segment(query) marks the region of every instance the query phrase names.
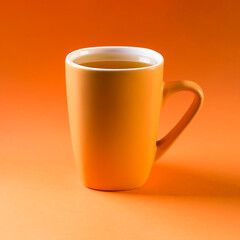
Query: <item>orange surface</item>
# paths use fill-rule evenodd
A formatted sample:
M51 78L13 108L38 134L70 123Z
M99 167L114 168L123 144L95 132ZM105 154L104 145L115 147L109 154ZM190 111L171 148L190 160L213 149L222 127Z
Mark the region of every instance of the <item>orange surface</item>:
M0 46L0 135L0 239L73 239L168 239L172 240L187 239L240 239L240 158L239 143L240 129L239 125L240 77L239 61L240 57L239 11L240 3L234 0L224 1L109 1L23 1L2 1L0 11L0 27L1 31ZM78 48L103 45L128 45L151 48L162 53L165 59L164 81L181 80L194 80L203 88L205 96L204 105L196 117L170 150L153 168L149 180L142 188L132 191L113 193L98 192L87 189L82 186L75 168L71 146L67 115L64 70L64 60L67 53ZM191 101L191 95L180 93L168 100L161 114L164 127L159 130L159 137L172 127Z

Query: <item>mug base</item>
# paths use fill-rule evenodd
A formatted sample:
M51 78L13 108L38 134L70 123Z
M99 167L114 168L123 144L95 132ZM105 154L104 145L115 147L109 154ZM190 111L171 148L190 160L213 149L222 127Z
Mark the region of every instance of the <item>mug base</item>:
M115 192L124 191L133 190L139 188L143 186L143 184L142 184L135 186L126 187L112 188L111 189L109 188L95 187L89 186L85 184L83 185L89 189L98 191L109 192Z

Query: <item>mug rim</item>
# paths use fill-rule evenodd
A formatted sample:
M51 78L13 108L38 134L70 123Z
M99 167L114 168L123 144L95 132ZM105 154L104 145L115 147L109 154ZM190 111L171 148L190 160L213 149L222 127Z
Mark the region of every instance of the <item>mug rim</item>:
M99 46L95 47L90 47L78 49L69 53L66 57L65 61L70 65L76 68L89 70L102 71L127 71L138 70L155 68L156 67L163 64L164 60L163 56L161 54L154 50L147 48L140 47L124 46ZM134 52L135 50L135 53L139 52L143 53L147 56L155 61L156 63L149 66L144 67L130 68L122 68L118 69L112 68L97 68L84 66L76 63L73 61L82 56L89 54L89 51L99 50L100 49L105 50L103 49L110 50L112 49L127 53L129 50Z

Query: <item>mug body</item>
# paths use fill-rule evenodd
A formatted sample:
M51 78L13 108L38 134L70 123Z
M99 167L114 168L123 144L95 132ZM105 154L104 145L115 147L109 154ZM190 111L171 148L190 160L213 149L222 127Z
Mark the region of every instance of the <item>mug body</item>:
M157 133L162 98L163 78L163 57L158 53L149 49L134 47L92 47L78 50L70 53L66 58L66 83L68 108L70 127L73 149L78 170L79 170L85 185L90 188L102 190L123 190L135 188L144 184L148 177L155 158L156 149ZM122 61L145 62L151 66L136 68L116 69L88 67L80 65L87 62L104 61Z

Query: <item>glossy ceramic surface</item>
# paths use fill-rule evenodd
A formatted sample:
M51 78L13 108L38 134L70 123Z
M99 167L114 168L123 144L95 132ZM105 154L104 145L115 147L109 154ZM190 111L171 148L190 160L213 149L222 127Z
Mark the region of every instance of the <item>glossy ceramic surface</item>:
M96 47L77 50L69 54L66 58L66 78L67 94L69 117L72 141L77 166L82 176L84 184L90 188L102 190L123 190L135 188L144 184L149 176L152 165L171 145L191 120L201 106L203 98L202 90L196 83L189 81L163 82L163 57L158 53L149 49L133 47ZM160 111L166 99L175 92L185 90L194 92L194 100L187 112L172 130L162 139L157 141L157 134ZM149 67L126 69L107 69L93 68L81 66L81 62L104 60L116 60L139 61L153 64Z

